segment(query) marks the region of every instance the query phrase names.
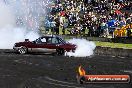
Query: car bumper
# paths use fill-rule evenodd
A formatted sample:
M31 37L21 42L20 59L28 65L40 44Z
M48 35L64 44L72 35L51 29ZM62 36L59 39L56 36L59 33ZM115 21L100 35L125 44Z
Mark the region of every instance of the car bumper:
M20 47L15 47L14 45L13 50L18 51Z

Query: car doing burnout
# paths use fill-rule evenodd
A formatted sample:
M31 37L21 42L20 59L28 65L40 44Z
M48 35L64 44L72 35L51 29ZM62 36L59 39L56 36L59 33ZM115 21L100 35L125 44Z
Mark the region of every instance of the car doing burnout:
M22 42L15 43L13 49L17 52L21 54L25 54L31 52L40 52L55 53L59 55L64 55L66 51L67 52L72 52L70 51L74 52L76 48L76 45L69 43L65 41L60 37L55 35L50 36L49 34L48 36L44 36L40 37L37 39L33 41L29 41L29 39L25 39L25 40L26 41Z

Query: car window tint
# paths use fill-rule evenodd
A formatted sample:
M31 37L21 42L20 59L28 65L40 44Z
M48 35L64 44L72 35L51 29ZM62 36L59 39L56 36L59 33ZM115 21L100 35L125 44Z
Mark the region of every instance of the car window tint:
M42 38L41 41L42 43L46 43L46 39L44 38Z
M37 44L42 43L41 39L39 38L35 40L37 41L36 42Z
M52 38L52 43L54 44L58 44L58 42L57 38Z
M47 41L47 43L52 43L52 38L48 38Z
M62 42L59 38L58 40L58 43L61 44L62 44Z
M61 38L57 38L59 43L60 44L64 44L66 42Z

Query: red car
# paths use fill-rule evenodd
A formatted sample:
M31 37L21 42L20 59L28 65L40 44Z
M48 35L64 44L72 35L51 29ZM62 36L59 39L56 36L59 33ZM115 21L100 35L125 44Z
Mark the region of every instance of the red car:
M67 52L71 52L70 51L74 52L76 48L76 45L68 43L69 42L64 41L61 37L54 35L50 36L49 34L48 36L44 36L40 37L37 39L33 41L29 41L29 39L25 39L25 40L26 41L22 42L15 43L13 49L17 52L21 54L25 54L31 52L42 52L51 53L55 53L59 55L64 55L66 51Z

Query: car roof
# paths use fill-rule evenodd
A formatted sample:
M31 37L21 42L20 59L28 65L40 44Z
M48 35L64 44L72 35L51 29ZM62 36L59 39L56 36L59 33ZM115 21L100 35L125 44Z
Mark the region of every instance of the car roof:
M56 37L60 38L60 36L54 35L44 35L39 38L51 38Z
M63 41L63 38L61 36L55 35L44 35L39 38L58 38L62 40L64 44L65 43L66 43L64 39Z

